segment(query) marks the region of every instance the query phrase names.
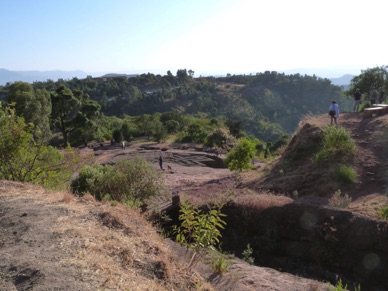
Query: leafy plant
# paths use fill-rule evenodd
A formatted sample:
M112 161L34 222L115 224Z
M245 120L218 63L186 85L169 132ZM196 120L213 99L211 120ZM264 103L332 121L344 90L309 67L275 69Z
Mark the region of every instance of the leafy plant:
M176 241L185 246L189 250L193 251L189 264L190 269L208 249L214 249L214 247L219 241L221 234L219 229L223 229L227 222L221 219L227 215L221 213L221 206L210 207L209 211L206 214L199 209L194 209L192 205L185 201L184 200L181 204L179 219L182 225L173 227L176 234Z
M245 261L252 265L254 264L254 258L252 257L253 251L253 250L250 245L251 244L247 244L246 250L245 248L242 253L242 254L244 261Z
M336 291L344 291L348 290L347 285L348 284L343 285L342 280L343 279L339 279L339 280L336 285L337 286L332 286L330 283L329 286L330 287L332 288L329 290Z
M336 175L336 179L342 182L347 183L354 183L357 179L357 175L354 170L350 167L345 165L340 165L340 167L336 170L335 175Z
M332 291L345 291L349 290L348 287L348 285L343 283L342 280L343 279L339 279L336 285L334 286L329 283L329 290ZM353 289L355 291L360 291L361 289L360 284Z
M386 220L388 220L388 206L386 206L382 207L379 211L379 213L380 217Z
M340 208L346 208L351 202L352 201L350 197L346 194L342 194L341 190L340 189L336 191L335 192L332 197L329 198L329 204L331 207Z

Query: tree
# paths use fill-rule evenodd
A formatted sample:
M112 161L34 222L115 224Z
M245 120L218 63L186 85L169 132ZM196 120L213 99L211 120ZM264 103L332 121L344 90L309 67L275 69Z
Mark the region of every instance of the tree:
M175 133L179 130L180 126L180 123L178 121L174 120L169 120L166 122L166 126L168 133Z
M243 129L244 131L243 121L239 120L228 119L226 122L226 124L228 127L231 135L232 135L237 138L239 138L243 137Z
M26 124L23 118L16 115L14 108L9 107L4 110L0 109L0 179L5 179L15 181L38 183L44 185L49 185L54 186L55 182L60 183L62 179L66 179L64 163L65 163L64 156L54 148L43 144L42 140L35 140L33 136L33 123ZM70 176L71 172L67 172Z
M128 122L124 122L121 127L121 132L124 140L129 141L131 141L133 138L133 130Z
M202 143L205 141L207 134L203 127L201 125L193 123L188 126L187 133L187 137L188 141L193 142Z
M155 120L153 124L152 134L154 139L157 143L159 143L164 140L167 136L167 130L163 124L159 119L155 118Z
M61 131L64 142L64 146L68 147L69 134L77 129L81 130L83 128L87 129L95 125L94 121L99 116L100 105L94 101L89 100L89 96L78 90L71 90L62 85L58 87L56 91L51 94L52 108L52 113L51 117L53 125Z
M18 116L22 116L26 123L34 123L34 134L35 138L40 138L44 137L44 139L49 138L51 132L50 130L49 117L51 113L51 101L49 92L44 89L34 89L31 84L23 82L16 82L9 85L6 100L10 103L15 103L15 111Z
M137 118L136 123L137 126L139 131L149 139L150 139L151 136L153 131L154 120L153 116L149 115L148 113Z
M244 138L239 140L237 146L231 151L227 155L225 160L225 164L227 165L230 170L237 170L241 172L244 169L251 169L252 167L251 163L256 154L256 150L255 143L248 138Z
M382 67L377 67L361 71L361 74L353 78L349 87L349 90L344 93L348 96L352 96L357 88L363 93L369 94L369 93L373 88L377 89L382 87L385 90L388 86L388 66L380 66Z

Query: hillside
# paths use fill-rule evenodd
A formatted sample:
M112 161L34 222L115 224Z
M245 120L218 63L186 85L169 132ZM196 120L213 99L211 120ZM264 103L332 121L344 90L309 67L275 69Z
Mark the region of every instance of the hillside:
M79 200L65 192L51 192L32 185L0 181L0 258L0 290L237 290L279 290L286 286L295 290L327 290L327 284L299 277L271 269L252 266L237 259L231 259L232 265L227 273L222 276L216 274L209 265L200 263L191 271L187 269L187 262L182 260L185 253L180 247L167 240L163 240L151 226L139 213L117 206L96 202L91 196Z
M165 159L165 167L171 167L162 173L171 192L179 191L181 197L201 206L218 200L228 202L225 208L228 226L223 235L223 250L239 256L248 243L253 247L255 261L260 267L250 265L236 258L231 259L232 265L224 275L217 274L209 265L210 259L198 264L194 271L187 270L184 251L169 240L162 239L142 214L125 208L95 201L92 197L76 198L66 192L48 191L33 185L0 181L0 290L95 290L100 288L107 290L322 290L328 290L327 280L334 285L340 276L350 287L360 283L363 290L387 290L385 277L388 258L388 223L380 220L377 214L379 208L388 204L386 171L388 115L366 118L356 113L342 113L339 125L349 130L356 143L358 152L352 164L359 177L356 183L340 188L353 199L347 209L333 209L328 206L328 199L339 186L328 172L328 167L316 167L308 150L321 136L321 131L328 123L328 115L310 116L303 120L280 158L267 165L257 161L254 171L243 172L239 183L228 169L215 167L216 156L197 150L195 145L143 143L134 143L126 149L97 145L94 149L80 148L80 153L99 163L110 163L119 158L129 158L136 154L148 159L158 168L157 159L162 152Z
M358 178L355 184L341 184L333 177L333 173L329 166L314 163L314 149L322 138L322 129L330 123L327 114L307 118L301 121L298 129L291 139L282 156L274 162L269 174L265 179L257 182L253 187L270 189L274 191L291 195L293 191L297 191L301 199L307 200L311 199L327 205L327 200L336 190L340 189L351 197L353 201L349 209L374 217L377 215L376 210L379 206L388 204L387 195L388 180L386 173L388 166L387 160L388 152L386 145L388 137L386 133L388 128L388 115L371 118L364 118L362 113L342 113L339 122L340 126L349 131L352 138L356 142L357 154L351 162L351 166L357 174Z

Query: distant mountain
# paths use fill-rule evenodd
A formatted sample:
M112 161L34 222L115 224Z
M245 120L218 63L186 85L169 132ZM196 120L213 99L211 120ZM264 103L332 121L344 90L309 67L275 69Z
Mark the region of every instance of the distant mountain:
M106 74L100 77L103 78L114 78L125 77L129 78L139 76L139 74L125 74L113 73L110 73Z
M348 86L350 83L353 77L355 77L354 75L346 74L341 77L337 78L330 78L330 80L332 83L332 84L340 86Z
M59 70L47 71L11 71L6 69L0 68L0 85L4 85L8 82L22 81L31 83L35 81L46 81L49 79L55 81L59 79L63 79L67 80L75 77L80 78L84 78L88 75L84 72L79 70L75 71L63 71Z

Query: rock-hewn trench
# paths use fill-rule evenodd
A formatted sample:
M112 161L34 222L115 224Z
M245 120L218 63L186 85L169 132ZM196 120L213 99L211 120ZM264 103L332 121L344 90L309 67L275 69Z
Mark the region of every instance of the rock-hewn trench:
M222 232L222 250L240 257L249 244L253 251L252 256L256 265L272 268L304 277L330 282L335 285L339 278L351 289L360 286L362 290L372 290L381 291L388 290L388 223L384 221L371 220L364 217L355 215L347 211L308 206L295 203L280 207L273 207L260 212L241 208L237 205L229 205L224 207L222 211L226 216L227 227ZM179 209L175 208L167 213L174 223L178 223Z

